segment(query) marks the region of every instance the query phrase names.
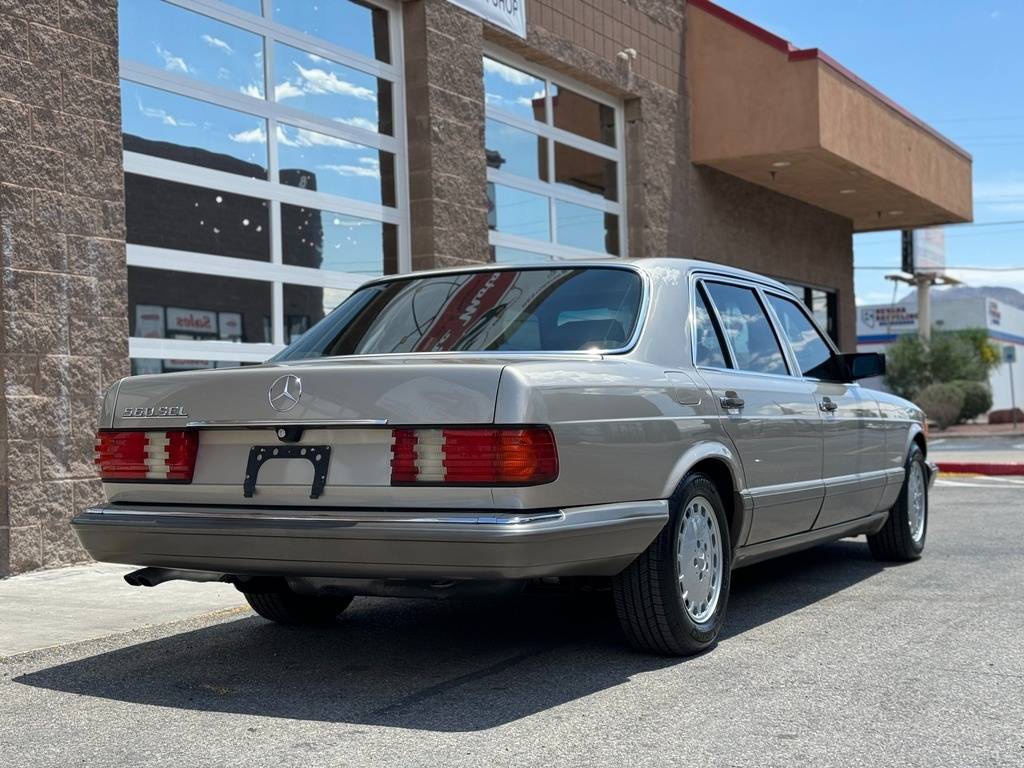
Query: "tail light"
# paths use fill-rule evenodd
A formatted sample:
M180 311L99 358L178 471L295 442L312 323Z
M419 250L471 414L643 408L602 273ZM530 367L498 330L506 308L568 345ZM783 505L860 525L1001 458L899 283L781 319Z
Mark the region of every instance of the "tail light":
M392 433L391 485L533 485L547 483L556 479L558 472L557 450L552 432L548 427L517 427L507 428L395 429Z
M192 481L198 446L198 433L194 431L175 430L171 431L104 431L97 434L95 463L99 466L101 479L105 481L155 481L188 483Z

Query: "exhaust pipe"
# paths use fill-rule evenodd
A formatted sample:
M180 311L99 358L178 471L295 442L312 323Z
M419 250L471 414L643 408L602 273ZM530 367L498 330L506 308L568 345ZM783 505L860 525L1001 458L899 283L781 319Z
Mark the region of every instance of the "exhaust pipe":
M132 586L153 587L168 581L179 580L195 582L216 582L227 581L229 577L225 574L212 572L183 570L154 567L146 567L124 575L125 581Z

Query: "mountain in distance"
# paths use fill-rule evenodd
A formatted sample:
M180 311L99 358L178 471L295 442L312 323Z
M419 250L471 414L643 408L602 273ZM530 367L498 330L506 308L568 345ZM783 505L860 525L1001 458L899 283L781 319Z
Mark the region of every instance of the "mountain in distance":
M948 288L931 290L931 302L939 303L947 301L977 298L991 298L1024 311L1024 293L1016 289L1003 286L979 286L957 285ZM902 297L898 303L916 307L916 291L911 291Z

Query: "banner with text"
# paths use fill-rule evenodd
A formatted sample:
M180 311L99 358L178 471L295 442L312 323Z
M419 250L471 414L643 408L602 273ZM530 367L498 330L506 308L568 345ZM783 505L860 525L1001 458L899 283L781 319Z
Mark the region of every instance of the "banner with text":
M491 22L513 33L522 38L526 39L526 27L525 0L450 0L448 1Z

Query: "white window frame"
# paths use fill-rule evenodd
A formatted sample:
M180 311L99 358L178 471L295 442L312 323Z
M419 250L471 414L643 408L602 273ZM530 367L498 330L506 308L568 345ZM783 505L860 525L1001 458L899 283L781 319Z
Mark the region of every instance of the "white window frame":
M548 200L551 240L545 241L489 230L489 245L530 252L560 259L612 259L618 257L607 253L578 248L557 243L557 209L556 201L560 200L617 215L619 227L619 258L628 255L628 228L626 218L626 169L624 119L624 106L622 101L585 84L487 42L482 48L484 56L520 70L545 82L545 122L530 120L485 103L485 117L548 139L547 166L548 181L535 180L487 167L487 182L541 195ZM602 199L555 184L555 142L593 154L616 162L616 201ZM610 146L555 127L553 122L552 82L612 108L614 112L615 147Z
M120 60L120 79L264 118L267 124L267 180L247 178L234 174L134 152L123 152L123 171L269 201L270 261L266 262L127 243L127 265L268 282L271 289L271 343L257 343L129 337L129 357L137 359L191 359L242 362L262 362L285 347L284 284L353 290L372 276L283 264L281 204L288 204L330 211L397 225L397 264L399 273L411 271L410 225L407 156L404 67L401 3L396 0L364 0L387 10L391 63L379 62L271 20L272 0L262 0L263 16L257 16L218 0L163 0L168 3L262 36L264 49L264 98L256 98L132 61ZM277 41L318 55L391 82L393 137L340 123L273 101L273 54ZM307 129L392 153L395 158L395 208L279 183L276 137L278 123Z

